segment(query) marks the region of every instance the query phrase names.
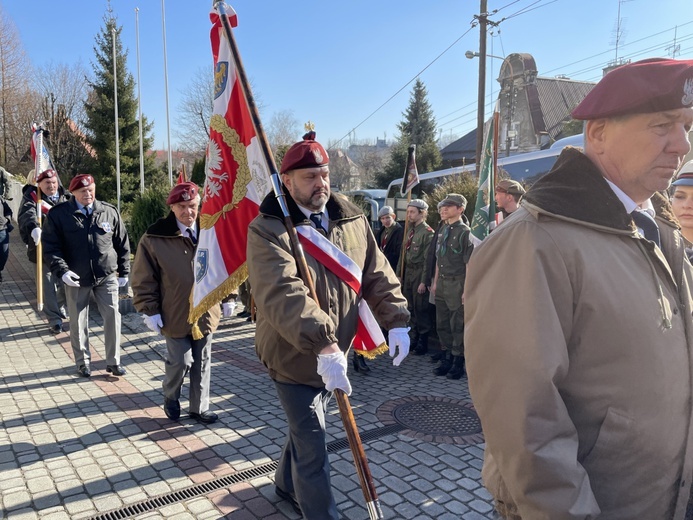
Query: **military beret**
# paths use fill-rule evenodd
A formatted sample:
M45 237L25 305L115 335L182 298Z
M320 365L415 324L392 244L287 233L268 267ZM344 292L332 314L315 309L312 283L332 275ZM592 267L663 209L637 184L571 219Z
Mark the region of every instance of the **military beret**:
M500 192L504 192L513 195L523 195L527 192L522 185L518 182L513 180L508 179L504 179L497 184L496 190Z
M693 186L693 159L684 164L678 173L676 179L672 184L674 186Z
M291 146L284 156L281 164L280 173L285 173L291 170L326 166L329 162L329 157L323 146L315 140L316 132L310 131L303 136L303 140Z
M680 60L657 58L651 58L624 65L617 68L606 74L571 113L572 117L579 120L592 120L630 114L658 112L693 106L693 60Z
M466 207L467 203L466 199L463 195L454 193L450 193L438 204L438 208L445 206L449 206L454 205L460 207Z
M429 206L428 205L424 200L420 199L413 199L407 204L408 208L410 206L415 207L421 210L427 210Z
M172 189L166 201L167 204L170 205L181 202L187 202L195 199L199 192L198 186L192 182L184 182L175 185Z
M45 170L40 174L36 180L36 183L38 183L45 179L49 179L57 177L57 173L52 169L48 169L46 170Z
M392 207L388 206L383 206L378 213L378 218L383 217L389 215L394 215L394 211Z
M69 185L69 191L74 191L88 186L95 183L93 176L86 174L77 174L71 181Z

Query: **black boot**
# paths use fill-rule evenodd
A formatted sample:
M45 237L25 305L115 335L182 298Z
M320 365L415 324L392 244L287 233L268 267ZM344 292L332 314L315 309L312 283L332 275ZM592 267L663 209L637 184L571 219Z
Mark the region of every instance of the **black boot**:
M449 379L457 380L465 376L465 367L464 358L461 354L460 356L453 356L452 367L446 376Z
M428 350L428 334L422 334L419 338L417 343L411 343L415 346L413 352L414 355L421 356L426 354Z
M440 350L433 354L430 358L431 363L436 363L440 361L444 358L446 350Z
M443 356L442 354L440 365L436 368L433 371L436 376L443 376L447 374L450 370L452 366L452 357L450 351L443 351Z
M353 357L353 367L356 372L360 372L364 374L368 374L371 370L366 363L364 356L361 355L354 352Z

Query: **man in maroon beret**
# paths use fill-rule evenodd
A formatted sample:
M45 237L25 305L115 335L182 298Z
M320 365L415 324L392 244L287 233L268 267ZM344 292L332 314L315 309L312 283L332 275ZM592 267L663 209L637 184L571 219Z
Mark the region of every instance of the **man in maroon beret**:
M97 200L95 196L96 188L94 178L87 174L79 174L72 179L69 186L73 198L56 206L48 213L43 229L43 260L50 268L53 274L64 283L70 321L70 338L78 373L83 377L91 377L88 325L90 297L94 297L103 319L107 372L117 376L125 375L126 371L120 363L120 344L121 316L119 310L119 288L127 285L130 266L130 249L127 231L118 211L113 205Z
M522 199L521 207L473 252L465 289L467 313L465 341L470 391L486 437L486 452L482 476L502 515L508 518L537 518L684 519L693 473L693 427L691 375L693 371L693 269L685 257L684 242L664 191L690 148L688 137L693 121L693 60L649 59L625 65L608 73L573 111L574 118L585 120L585 149L565 148L551 172L536 182Z
M49 211L55 206L68 200L69 196L60 183L57 173L52 169L47 169L36 178L36 186L27 183L22 189L23 194L18 216L18 220L20 235L27 248L28 259L32 263L37 264L37 247L41 242L42 226ZM51 273L50 266L42 262L43 278L43 298L44 306L43 311L49 322L49 332L54 335L63 332L63 320L67 317L65 293L62 281ZM39 222L38 211L41 211L41 226ZM37 194L40 189L40 207Z
M218 305L213 307L198 320L203 338L194 340L188 317L190 306L189 300L194 281L194 271L193 266L199 230L198 213L200 199L198 186L191 182L183 182L173 187L166 201L171 210L168 215L150 226L139 242L132 273L133 303L138 312L143 313L146 325L154 332L165 337L167 348L163 386L165 414L172 420L178 420L181 411L180 402L181 390L186 374L190 375L189 413L191 418L209 425L217 420L217 414L209 410L211 367L211 348L213 333L219 324L220 312Z
M350 348L356 331L359 303L362 297L368 303L380 325L390 331L389 342L392 356L399 347L395 365L407 356L409 345L406 326L409 315L397 278L374 238L364 213L344 197L331 193L327 152L315 139L315 132L310 132L288 150L282 162L281 170L290 216L296 228L310 234L320 234L315 243L323 237L353 261L354 269L361 269L363 294L358 294L324 264L307 253L306 258L320 302L316 304L299 274L279 204L274 194L268 195L261 204L260 214L249 227L247 265L257 311L256 350L274 383L288 422L288 437L275 475L276 493L288 501L306 520L336 520L340 519L330 484L330 465L326 449L325 418L326 408L334 390L338 388L349 394L351 387L347 374L346 354Z

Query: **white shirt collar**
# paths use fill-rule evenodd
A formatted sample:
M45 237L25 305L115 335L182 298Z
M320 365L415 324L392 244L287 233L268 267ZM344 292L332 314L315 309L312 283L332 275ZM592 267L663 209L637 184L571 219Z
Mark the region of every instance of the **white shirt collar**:
M187 233L187 229L189 229L189 228L176 219L176 222L180 231L182 236L188 236ZM192 226L189 227L191 228L193 232L194 236L197 237L197 233L196 224L195 221Z
M323 225L325 222L325 218L327 217L326 210L325 206L323 206L321 210L317 211L312 211L302 206L297 204L297 205L301 211L306 217L308 219L310 219L310 217L313 213L317 213L321 212L322 213Z
M608 179L604 178L624 206L628 214L629 214L636 210L641 210L646 212L653 218L656 216L654 208L650 199L648 199L640 206L636 203L616 185Z

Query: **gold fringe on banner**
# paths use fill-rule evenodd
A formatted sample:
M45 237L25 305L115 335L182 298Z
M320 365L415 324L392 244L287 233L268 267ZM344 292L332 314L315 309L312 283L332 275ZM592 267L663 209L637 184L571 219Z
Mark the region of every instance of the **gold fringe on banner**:
M222 300L236 289L247 279L248 275L247 265L245 262L221 284L203 298L197 307L193 307L192 295L192 291L189 299L190 305L190 312L188 320L193 326L192 334L194 339L202 339L202 334L198 324L199 319L212 307L219 304Z
M371 360L375 359L378 356L384 353L389 351L389 347L388 347L387 343L383 343L374 349L369 351L359 350L353 349L358 353L368 359Z

